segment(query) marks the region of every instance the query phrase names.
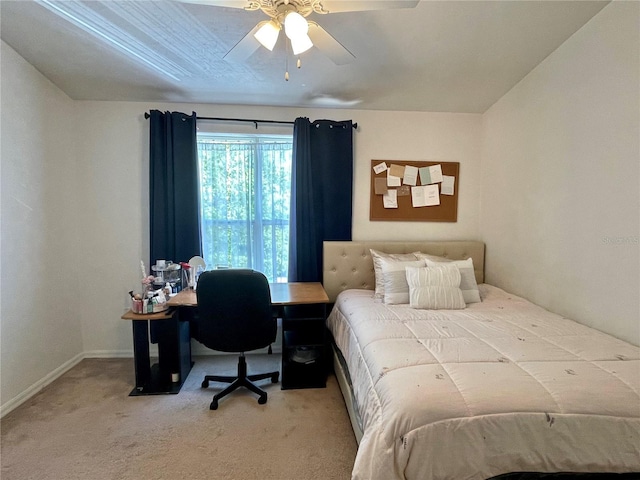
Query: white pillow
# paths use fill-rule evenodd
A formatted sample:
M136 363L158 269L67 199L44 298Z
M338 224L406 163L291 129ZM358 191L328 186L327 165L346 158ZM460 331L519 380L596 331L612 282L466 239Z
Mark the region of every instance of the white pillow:
M410 294L410 307L420 309L463 309L466 307L464 298L459 287L461 279L461 275L459 270L456 266L449 263L440 263L440 266L423 268L407 267L406 272L407 282L409 286Z
M457 266L461 275L461 279L460 290L461 288L466 304L481 302L479 291L476 280L472 257L465 260L458 260L454 261L441 257L439 257L422 253L417 253L416 256L421 259L425 259L427 267L442 265L442 263L451 263Z
M381 263L382 259L386 259L402 261L414 261L418 259L414 253L404 254L390 254L370 249L370 251L374 266L375 284L374 298L384 299L384 280L382 274L382 270Z
M419 259L430 260L434 262L451 262L452 260L445 257L444 257L428 254L421 252L416 252L415 254Z
M425 267L425 263L423 260L403 261L392 259L383 259L381 261L381 265L384 288L384 304L405 304L409 303L409 287L406 276L405 267Z

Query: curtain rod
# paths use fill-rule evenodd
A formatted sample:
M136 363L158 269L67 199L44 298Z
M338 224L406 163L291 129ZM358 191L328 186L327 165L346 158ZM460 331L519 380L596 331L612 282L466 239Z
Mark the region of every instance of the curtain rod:
M292 125L295 123L291 121L265 120L249 119L234 118L212 117L196 117L197 120L220 121L239 122L254 123L256 130L258 127L258 123L275 124Z
M259 123L280 124L292 125L295 123L291 121L265 120L251 119L234 118L214 117L201 117L197 116L196 120L222 121L241 122L254 123L256 130ZM147 112L145 112L144 116L146 120L150 118L150 114ZM354 129L357 129L357 123L353 123L352 125Z

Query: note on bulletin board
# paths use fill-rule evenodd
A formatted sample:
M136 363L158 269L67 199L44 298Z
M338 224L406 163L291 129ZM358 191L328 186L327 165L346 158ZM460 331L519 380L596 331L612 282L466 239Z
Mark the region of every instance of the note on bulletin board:
M371 160L370 221L413 221L456 222L459 185L459 162ZM392 178L391 184L388 177Z

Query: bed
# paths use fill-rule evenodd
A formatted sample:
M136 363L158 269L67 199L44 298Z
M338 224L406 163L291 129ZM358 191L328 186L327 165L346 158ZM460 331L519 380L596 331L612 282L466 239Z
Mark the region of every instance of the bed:
M352 480L484 480L490 478L569 478L606 478L594 472L608 472L607 478L640 478L640 462L640 348L550 312L498 288L484 284L484 245L480 242L324 242L323 283L331 302L336 302L326 322L334 341L334 366L359 446L352 474ZM458 309L417 309L405 303L388 304L375 296L376 284L371 250L396 255L400 263L420 251L428 258L455 260L472 259L474 278L480 300Z

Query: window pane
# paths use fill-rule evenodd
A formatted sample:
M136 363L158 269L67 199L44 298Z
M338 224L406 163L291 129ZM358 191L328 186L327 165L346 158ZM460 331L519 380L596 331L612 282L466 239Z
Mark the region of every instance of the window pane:
M292 137L278 138L256 136L248 137L236 137L198 134L198 147L201 187L201 214L203 255L208 267L225 266L253 268L264 273L271 282L287 280L288 264L289 209L290 195L292 147Z

